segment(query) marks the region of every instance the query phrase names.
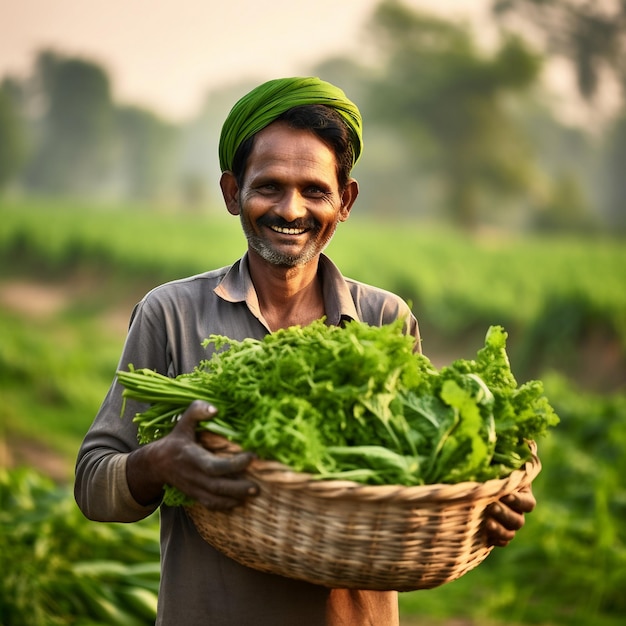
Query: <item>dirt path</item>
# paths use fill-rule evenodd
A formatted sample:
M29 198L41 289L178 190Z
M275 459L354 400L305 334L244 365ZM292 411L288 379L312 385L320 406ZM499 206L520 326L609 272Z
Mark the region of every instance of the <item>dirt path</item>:
M7 438L0 438L0 468L32 467L59 483L66 483L71 481L73 473L72 463L67 458L41 443L30 439L12 436Z
M46 318L61 312L70 298L68 287L19 281L13 281L0 284L0 306L14 312L20 313L32 318Z
M20 314L32 319L45 319L59 314L77 302L83 300L89 300L94 289L94 281L89 279L73 278L64 283L48 283L20 280L0 282L0 308ZM121 336L127 331L130 312L138 296L128 296L124 295L120 300L111 302L111 306L104 309L101 315L101 322L106 329Z

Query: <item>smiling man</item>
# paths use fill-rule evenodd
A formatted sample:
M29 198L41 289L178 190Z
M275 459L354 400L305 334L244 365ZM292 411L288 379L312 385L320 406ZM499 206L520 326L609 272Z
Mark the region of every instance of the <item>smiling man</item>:
M134 310L118 369L147 368L172 377L191 370L208 355L201 342L213 333L239 340L250 337L259 339L273 331L325 317L328 324L338 325L353 319L379 326L400 319L420 350L418 323L406 303L390 292L346 278L323 252L339 224L347 220L358 195L358 183L349 175L363 148L360 112L339 88L313 77L279 79L262 84L235 104L224 124L220 141L221 187L228 212L239 217L248 245L246 253L233 265L162 285L148 293ZM121 384L114 381L78 453L75 490L76 500L87 517L100 521L137 521L161 508L161 580L157 625L300 626L395 626L399 623L397 593L330 589L259 572L235 563L203 541L183 508L161 505L164 484L173 485L208 508L229 509L256 495L256 486L238 475L252 459L248 452L226 459L215 456L196 441L195 424L216 415L215 407L194 401L170 434L140 448L133 416L146 407L131 401L123 403ZM535 505L533 494L526 490L497 505L487 523L490 540L496 545L507 545Z
M311 135L310 131L291 127L285 116L257 134L240 187L232 171L222 174L221 185L230 212L241 216L243 229L251 249L267 263L287 267L304 266L315 260L330 240L339 221L345 221L358 193L358 185L352 178L340 189L338 184L336 159L332 149L321 139ZM324 120L325 109L319 106L319 111L312 107L309 111ZM279 236L271 237L272 232Z

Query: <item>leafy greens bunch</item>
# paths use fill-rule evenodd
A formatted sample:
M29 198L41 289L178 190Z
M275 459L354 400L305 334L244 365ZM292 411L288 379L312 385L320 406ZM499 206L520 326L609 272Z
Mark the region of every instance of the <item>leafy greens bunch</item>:
M475 360L458 360L438 371L426 356L414 352L414 338L403 333L401 321L377 328L354 320L342 327L328 326L321 320L304 327L295 326L266 335L262 340L235 341L220 335L212 335L202 344L215 350L191 372L172 379L147 369L118 371L118 381L125 387L124 396L151 405L135 416L140 444L166 436L191 401L202 398L218 407L218 415L199 426L224 436L264 459L278 460L296 471L309 472L323 479L347 479L368 484L415 485L483 480L505 477L531 457L527 441L537 439L560 421L545 396L540 380L518 385L512 373L506 351L507 334L500 325L490 327Z

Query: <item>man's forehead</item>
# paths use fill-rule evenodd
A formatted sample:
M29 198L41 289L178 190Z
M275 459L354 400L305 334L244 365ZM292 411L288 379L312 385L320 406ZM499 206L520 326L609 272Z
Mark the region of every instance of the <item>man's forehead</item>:
M329 183L330 176L334 183L337 179L337 159L333 150L311 131L304 129L295 129L283 123L274 123L258 133L247 161L246 179L279 179L285 177L296 176L311 183Z
M313 154L316 160L332 162L336 166L336 157L332 148L313 132L307 129L297 129L281 122L274 123L260 131L255 137L249 159L260 158L258 157L296 160L303 158L310 159Z

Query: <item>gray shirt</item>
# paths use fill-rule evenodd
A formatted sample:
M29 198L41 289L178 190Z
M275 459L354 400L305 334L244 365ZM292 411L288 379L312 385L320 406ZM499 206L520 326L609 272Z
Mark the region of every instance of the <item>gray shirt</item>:
M391 592L334 590L259 572L241 565L221 554L202 539L183 508L161 505L160 510L161 544L161 580L157 624L183 626L207 625L216 626L281 626L360 625L391 626L398 624L397 593ZM261 339L269 331L261 313L256 293L249 273L247 254L231 266L164 284L149 292L135 308L119 365L124 371L131 364L137 368L149 368L172 377L191 370L209 355L200 343L212 333L240 340L249 337ZM160 505L142 506L131 495L126 478L126 454L137 448L137 429L131 418L146 407L128 400L122 416L122 386L114 380L80 448L76 468L75 494L78 505L87 517L99 521L137 521L154 512ZM419 350L419 334L417 322L406 303L394 294L344 277L328 258L322 254L319 267L327 319L331 325L354 319L378 326L402 317L406 322L406 332L414 336Z

